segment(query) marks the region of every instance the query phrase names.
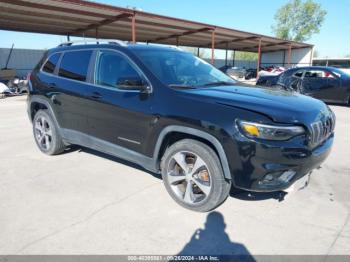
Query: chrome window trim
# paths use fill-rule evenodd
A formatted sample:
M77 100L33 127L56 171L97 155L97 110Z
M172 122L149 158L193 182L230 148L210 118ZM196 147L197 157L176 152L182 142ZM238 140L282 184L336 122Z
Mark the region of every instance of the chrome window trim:
M73 81L73 82L86 84L90 86L103 88L105 89L114 91L119 92L127 92L140 93L140 90L127 90L99 85L94 83L94 74L93 77L93 82L88 82L87 79L85 81L81 81L73 79L60 76L57 74L48 73L42 70L43 67L51 56L58 53L62 53L59 61L57 65L61 66L60 65L61 61L63 57L65 52L83 51L90 50L94 52L94 51L105 50L113 51L119 53L120 53L124 56L136 67L138 72L140 72L143 77L144 77L151 89L150 92L151 94L153 91L153 87L151 83L147 77L139 67L126 55L122 52L121 51L110 48L101 48L97 47L95 48L82 48L71 50L57 51L51 54L47 58L43 64L40 69L40 73L53 77L60 79L64 79L69 81ZM94 64L94 72L95 74L96 61L95 59Z

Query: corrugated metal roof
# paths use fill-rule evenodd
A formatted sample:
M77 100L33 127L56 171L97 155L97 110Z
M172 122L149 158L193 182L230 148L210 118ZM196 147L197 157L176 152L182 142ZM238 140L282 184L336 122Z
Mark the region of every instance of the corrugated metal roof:
M274 51L283 49L312 47L312 45L296 42L283 40L276 38L208 24L169 17L123 8L81 0L0 0L0 29L28 32L33 32L64 35L92 37L132 41L132 19L135 18L135 31L136 41L198 47L212 47L213 30L215 33L215 49L223 49L258 52L258 41L261 39L262 52Z

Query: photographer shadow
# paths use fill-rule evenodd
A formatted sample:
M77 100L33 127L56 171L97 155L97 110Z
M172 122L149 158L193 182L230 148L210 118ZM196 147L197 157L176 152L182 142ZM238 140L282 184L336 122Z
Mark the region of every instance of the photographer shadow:
M207 219L204 226L204 229L197 229L192 236L190 240L184 247L178 255L183 256L187 255L204 256L220 256L220 261L224 260L227 261L244 261L251 262L256 261L243 244L231 241L228 235L225 231L226 226L223 215L216 211L215 211L208 214Z

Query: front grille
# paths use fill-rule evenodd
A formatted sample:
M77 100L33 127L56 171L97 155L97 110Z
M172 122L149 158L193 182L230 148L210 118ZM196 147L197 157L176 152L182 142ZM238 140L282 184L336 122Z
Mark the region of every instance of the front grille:
M310 142L312 146L316 146L320 144L329 137L332 133L334 129L335 125L335 118L333 113L331 113L330 116L326 117L324 120L315 122L311 124L311 131Z

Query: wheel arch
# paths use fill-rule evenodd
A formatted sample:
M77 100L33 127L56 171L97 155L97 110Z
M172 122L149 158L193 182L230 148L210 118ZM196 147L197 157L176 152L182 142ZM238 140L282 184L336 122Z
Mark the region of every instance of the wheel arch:
M35 115L38 110L44 109L49 110L51 117L52 115L53 120L59 129L60 129L60 127L55 114L49 102L44 99L35 97L32 97L30 102L28 110L29 116L31 121L33 121Z
M158 168L160 165L160 160L168 145L170 145L182 139L187 138L191 138L203 142L212 148L216 152L218 156L223 169L224 175L226 179L232 179L227 159L226 154L219 140L212 135L208 133L194 128L175 125L171 125L164 128L160 133L158 137L154 151L153 157L155 161L155 164ZM171 140L172 134L176 135L176 139ZM169 144L169 141L173 142Z

